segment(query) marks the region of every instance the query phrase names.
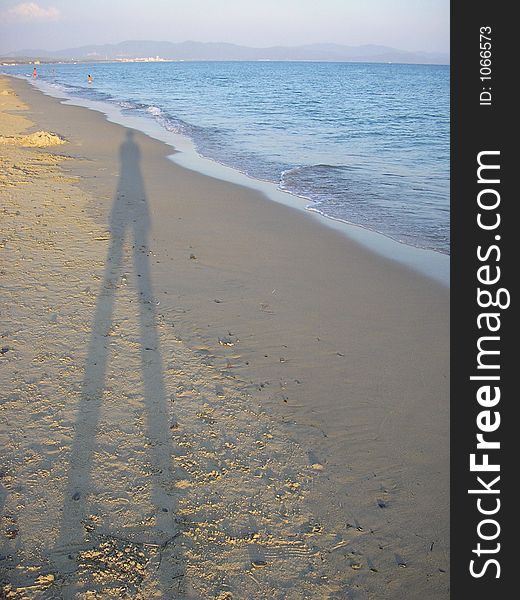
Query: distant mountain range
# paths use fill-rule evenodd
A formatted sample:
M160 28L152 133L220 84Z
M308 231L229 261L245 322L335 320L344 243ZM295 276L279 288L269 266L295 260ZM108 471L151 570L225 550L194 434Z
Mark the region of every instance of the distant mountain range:
M43 60L70 60L85 61L126 60L159 57L166 60L186 60L255 61L259 60L282 61L321 61L344 62L383 62L425 64L449 64L449 55L444 53L411 52L378 45L349 46L334 44L311 44L294 47L278 46L263 48L248 47L227 43L208 43L189 41L179 43L129 40L116 44L92 45L55 51L48 51L37 49L26 49L6 54L3 58L31 58Z

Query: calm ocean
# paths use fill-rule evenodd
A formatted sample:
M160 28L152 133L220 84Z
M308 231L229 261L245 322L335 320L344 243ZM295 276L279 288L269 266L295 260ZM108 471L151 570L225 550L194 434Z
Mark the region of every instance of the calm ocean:
M155 120L164 128L191 138L200 154L257 178L276 183L283 189L308 199L310 209L331 217L368 228L410 245L449 254L449 67L424 65L288 62L161 62L157 63L114 63L87 65L38 65L38 79L53 85L70 97L80 97L116 104L126 112ZM23 75L32 73L32 66L2 67L5 73ZM93 83L87 84L87 73L92 73Z

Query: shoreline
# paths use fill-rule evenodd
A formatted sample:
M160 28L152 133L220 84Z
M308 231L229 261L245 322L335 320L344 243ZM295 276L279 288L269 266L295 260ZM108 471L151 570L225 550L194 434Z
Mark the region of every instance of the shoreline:
M310 199L280 188L279 184L255 178L243 172L212 159L199 154L191 140L184 135L168 131L150 117L124 115L121 108L108 102L90 100L80 97L70 97L64 92L54 88L46 82L27 80L23 76L11 75L16 79L26 82L41 92L73 106L79 106L99 112L111 122L119 124L124 127L131 127L170 146L173 152L170 159L180 166L217 179L244 186L256 191L260 191L268 200L285 205L312 215L318 224L332 228L380 256L394 261L437 282L449 287L450 283L450 259L449 254L408 244L397 240L385 234L361 225L327 215L314 208Z
M135 588L146 598L172 584L187 598L313 597L413 598L447 599L449 581L449 289L369 250L331 228L321 227L311 215L264 199L260 193L186 169L168 159L172 150L160 141L106 120L103 114L61 102L17 80L7 79L25 107L10 104L0 136L42 129L64 137L66 144L43 150L12 147L14 165L7 170L6 207L8 262L3 277L7 301L4 366L9 401L4 405L7 441L6 513L16 520L17 535L4 541L9 576L20 589L31 577L28 567L39 564L37 574L79 598L82 585L96 586L95 575L118 581L102 543L132 555L140 577L120 575L127 590ZM179 576L173 583L154 576L158 563ZM101 552L103 566L88 552Z

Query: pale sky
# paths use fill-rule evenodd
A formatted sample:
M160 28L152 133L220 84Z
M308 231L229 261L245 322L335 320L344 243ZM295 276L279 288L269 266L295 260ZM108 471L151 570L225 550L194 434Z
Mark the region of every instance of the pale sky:
M225 42L261 47L276 45L296 45L319 42L351 45L370 44L387 45L398 49L449 52L449 0L38 0L31 2L12 0L0 0L0 53L27 48L54 50L93 44L114 43L130 39L142 39L179 42L187 40Z

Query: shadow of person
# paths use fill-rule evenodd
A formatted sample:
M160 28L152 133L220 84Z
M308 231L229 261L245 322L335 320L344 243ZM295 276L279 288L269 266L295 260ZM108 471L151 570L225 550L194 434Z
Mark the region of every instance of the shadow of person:
M78 408L68 470L61 525L54 561L62 573L67 574L76 587L78 577L87 581L104 579L111 584L118 583L135 592L150 572L157 573L163 594L182 577L176 545L172 542L179 533L172 491L172 447L156 313L150 270L148 240L150 225L150 217L140 163L140 152L132 131L128 130L126 138L120 147L120 174L109 221L110 239L103 278L99 291L88 349L80 403ZM99 448L96 440L105 391L110 349L109 331L112 325L117 292L123 273L126 243L130 244L138 298L139 346L146 426L146 445L153 465L150 486L151 502L154 508L151 524L134 526L127 522L120 531L114 531L109 522L107 533L102 533L88 523L89 497L92 486L92 473L95 455ZM130 569L125 563L126 558L136 568Z

